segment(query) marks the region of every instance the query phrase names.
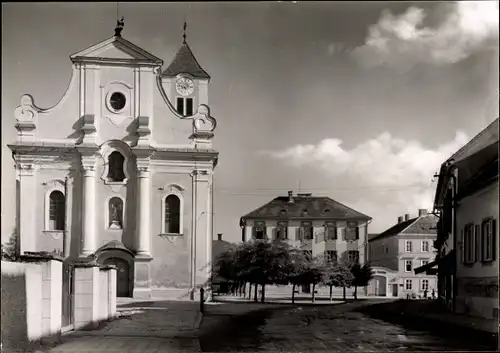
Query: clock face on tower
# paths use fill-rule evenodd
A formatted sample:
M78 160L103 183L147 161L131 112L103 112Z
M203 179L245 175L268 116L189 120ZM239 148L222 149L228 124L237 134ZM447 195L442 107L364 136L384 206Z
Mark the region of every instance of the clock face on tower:
M188 78L184 77L180 78L176 81L176 89L177 93L183 96L188 96L192 94L194 90L194 84L192 80Z

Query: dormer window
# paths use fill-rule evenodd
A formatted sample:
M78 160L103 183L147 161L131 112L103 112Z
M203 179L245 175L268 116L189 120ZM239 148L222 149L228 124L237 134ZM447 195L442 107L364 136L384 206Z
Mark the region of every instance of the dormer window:
M280 217L286 217L286 211L287 210L284 209L280 210Z
M177 112L183 116L192 116L193 114L193 98L185 97L177 97Z

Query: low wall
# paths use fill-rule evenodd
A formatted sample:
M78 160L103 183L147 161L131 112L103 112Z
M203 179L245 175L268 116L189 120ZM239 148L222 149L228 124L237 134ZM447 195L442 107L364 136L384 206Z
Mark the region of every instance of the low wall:
M22 350L31 342L40 340L42 337L42 296L43 268L41 264L21 263L16 263L1 261L1 326L2 348L7 349Z

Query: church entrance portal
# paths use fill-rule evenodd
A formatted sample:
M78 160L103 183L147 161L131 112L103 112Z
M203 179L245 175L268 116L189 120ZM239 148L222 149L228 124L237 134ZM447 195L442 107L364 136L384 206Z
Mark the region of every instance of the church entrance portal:
M110 258L104 261L104 265L113 265L117 267L117 283L116 281L117 289L117 297L130 297L130 268L129 264L125 260L118 258Z

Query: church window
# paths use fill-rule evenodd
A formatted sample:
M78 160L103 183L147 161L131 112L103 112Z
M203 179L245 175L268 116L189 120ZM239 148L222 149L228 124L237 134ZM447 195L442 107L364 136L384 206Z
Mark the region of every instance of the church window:
M116 229L123 229L123 200L119 197L113 197L109 200L108 209L108 227Z
M115 92L111 95L109 103L111 106L115 111L119 111L123 109L125 107L126 103L126 98L124 94L120 92Z
M64 230L65 216L65 195L60 191L56 190L50 193L49 200L49 230L55 230L62 231Z
M109 155L108 160L108 173L107 177L109 181L117 182L121 182L125 179L124 166L125 157L118 151L114 151Z
M164 232L167 233L177 234L180 233L180 200L178 196L174 195L169 195L164 202Z
M183 116L192 116L193 114L193 98L179 97L177 97L177 112Z

